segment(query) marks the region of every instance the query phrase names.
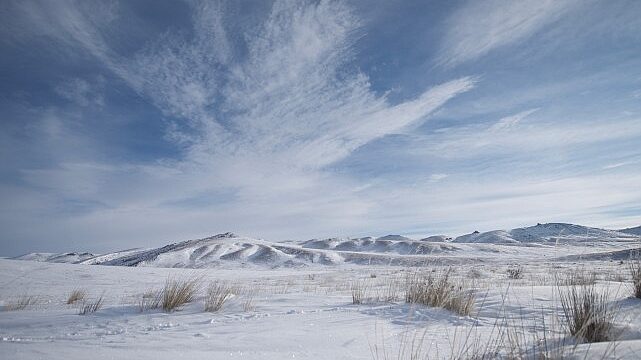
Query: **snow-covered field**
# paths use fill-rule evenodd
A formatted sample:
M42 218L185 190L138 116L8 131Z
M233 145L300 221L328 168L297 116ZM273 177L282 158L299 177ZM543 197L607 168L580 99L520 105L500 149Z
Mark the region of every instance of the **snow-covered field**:
M410 359L413 354L432 359L469 358L483 354L506 358L508 351L518 351L524 359L546 353L552 357L641 359L641 300L633 298L629 265L630 254L641 246L641 237L634 234L556 224L547 224L529 228L467 235L463 239L431 238L423 241L398 237L312 240L303 242L274 243L227 234L150 249L129 250L107 254L30 254L18 259L0 259L0 359L176 359L210 359L233 358L262 359L306 358L311 359ZM560 294L579 283L591 283L600 292L606 295L615 314L610 342L579 344L567 334L566 323L559 301ZM463 316L447 310L405 302L406 279L416 272L438 274L450 271L454 283L475 294L473 313ZM170 314L159 309L139 309L144 295L163 287L167 279L197 279L200 289L193 301ZM231 287L233 294L218 312L205 312L203 300L209 282L225 283ZM103 295L105 304L95 313L79 315L83 300L67 305L71 291L84 289L88 303ZM509 270L522 269L522 278L510 279ZM26 299L32 300L22 309L11 309ZM362 303L354 305L353 294L362 295Z

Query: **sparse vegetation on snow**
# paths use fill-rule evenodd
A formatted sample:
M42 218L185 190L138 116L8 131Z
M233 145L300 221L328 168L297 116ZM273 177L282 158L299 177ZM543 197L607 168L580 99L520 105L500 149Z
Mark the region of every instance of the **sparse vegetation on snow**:
M641 349L641 326L634 319L641 318L641 302L629 296L638 294L641 275L638 259L629 256L638 246L638 239L629 237L588 246L574 234L552 246L546 241L533 245L421 241L398 237L317 240L279 244L227 235L180 243L156 249L91 258L94 263L107 259L117 266L80 265L0 259L5 285L0 288L0 303L5 311L0 313L0 353L14 354L18 351L27 358L63 353L66 359L86 358L86 349L97 342L119 344L115 347L100 346L106 357L123 358L119 349L137 349L140 358L174 358L177 347L186 358L226 358L232 354L250 358L271 359L312 357L362 359L600 359L611 358L633 360ZM560 228L540 226L538 235ZM513 232L524 239L523 232Z

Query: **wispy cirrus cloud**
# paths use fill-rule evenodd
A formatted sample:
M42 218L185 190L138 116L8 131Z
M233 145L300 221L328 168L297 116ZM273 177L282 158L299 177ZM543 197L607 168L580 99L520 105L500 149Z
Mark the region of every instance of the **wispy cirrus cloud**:
M134 244L143 246L230 230L273 239L397 232L430 234L436 232L456 233L529 224L545 220L634 225L639 160L638 139L641 135L634 93L639 88L637 59L630 55L637 41L633 2L591 7L575 2L425 2L408 6L399 14L397 4L367 15L343 1L282 1L271 2L201 1L172 2L149 13L139 3L75 1L49 3L22 1L0 6L0 41L9 51L0 55L11 67L3 76L12 80L18 91L0 86L2 104L8 119L0 128L4 178L0 179L2 239L17 239L33 250L46 250L49 241L56 241L49 249L93 248L85 241L102 242L101 251ZM39 80L12 77L10 71L22 71L24 64ZM514 63L515 57L536 53L536 60ZM381 16L373 25L360 16ZM576 8L583 15L580 20L568 17ZM389 94L385 83L403 90ZM426 31L427 43L414 43ZM437 15L426 17L421 6ZM625 206L632 209L615 219Z
M167 127L167 137L182 149L180 156L144 165L119 161L106 162L90 157L83 160L57 162L47 167L21 170L24 181L48 194L46 202L57 201L64 208L81 207L83 213L58 211L56 224L81 229L106 219L134 233L149 231L149 221L164 223L163 227L181 228L185 236L232 229L268 236L299 232L298 236L318 235L320 228L330 234L339 229L349 229L366 217L373 204L358 193L364 186L329 168L363 145L421 122L450 99L473 88L477 81L475 77L461 77L432 86L411 99L393 104L385 95L377 95L371 88L369 78L354 65L355 44L362 35L361 21L346 4L332 1L310 2L276 1L266 16L245 26L240 34L227 21L225 4L190 2L191 30L186 32L168 31L130 55L118 54L109 36L111 19L102 23L99 16L85 17L86 8L74 3L46 10L56 13L44 23L53 23L51 38L78 53L89 54L136 92L160 109L172 125ZM37 199L37 192L24 190L21 197ZM61 85L59 93L71 96L71 88ZM106 230L105 236L121 236L120 230ZM119 13L108 7L110 15Z
M480 124L466 125L444 128L416 139L415 150L441 157L477 157L503 153L527 153L533 151L566 148L618 140L632 139L641 135L641 121L636 118L620 119L605 121L601 120L581 121L574 119L566 119L562 122L554 121L544 117L540 119L530 119L529 117L540 109L536 108L522 111L516 114L504 117L490 124Z
M436 63L442 66L453 66L476 59L495 49L522 41L564 16L571 10L582 3L578 1L570 0L556 1L552 0L517 2L493 0L485 1L469 1L446 20L446 32L441 44Z
M173 138L191 141L192 156L201 152L239 156L250 153L257 154L281 155L294 164L305 162L317 167L337 161L361 145L421 120L453 97L474 87L476 78L463 77L433 87L414 99L391 105L385 96L377 96L370 89L368 77L352 65L354 46L360 35L361 22L348 6L339 2L326 1L310 4L276 0L268 17L261 23L244 30L254 35L242 43L231 43L224 21L225 7L219 3L191 2L192 18L192 33L167 32L130 57L118 56L103 34L118 13L116 4L94 8L70 2L55 9L33 8L29 2L25 7L42 24L54 24L51 36L94 56L138 92L147 97L168 115L185 122L191 131L173 134ZM47 22L40 18L49 10L53 15ZM283 153L301 153L297 160ZM99 16L104 11L108 16Z
M147 48L125 66L134 87L154 100L157 105L173 116L186 120L197 132L191 148L191 156L201 160L207 156L259 157L261 162L268 161L289 166L319 168L339 160L361 145L423 119L449 99L472 88L475 78L464 77L431 88L413 100L393 105L383 96L377 96L371 91L367 76L351 66L353 47L359 36L360 21L347 6L332 1L309 5L289 2L276 2L266 20L251 32L257 34L236 50L232 49L223 22L222 9L207 10L207 17L200 13L203 7L195 7L195 33L192 39L165 37Z

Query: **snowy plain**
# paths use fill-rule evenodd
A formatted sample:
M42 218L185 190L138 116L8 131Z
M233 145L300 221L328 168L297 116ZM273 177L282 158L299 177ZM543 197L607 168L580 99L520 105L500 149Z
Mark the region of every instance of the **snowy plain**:
M521 358L536 358L544 350L552 358L602 359L641 359L641 300L631 297L629 256L641 246L639 235L551 224L509 231L471 234L467 238L438 241L397 238L328 239L275 243L227 234L150 249L135 249L100 255L78 253L60 254L31 254L15 259L0 259L0 357L4 359L179 359L286 359L410 359L414 355L431 359L467 359L485 355L498 342L504 350L519 344ZM609 304L616 309L612 341L582 345L567 334L558 294L570 285L558 285L568 278L588 279L599 291L608 295ZM404 302L406 277L417 272L447 272L475 293L473 314L461 316L447 310ZM167 279L199 279L200 290L195 300L170 314L158 309L139 310L142 296L152 290L162 288ZM213 281L229 284L236 290L219 312L204 312L203 297L207 284ZM104 306L93 314L79 315L79 304L66 305L70 292L79 289L86 290L88 301L104 295ZM27 295L35 300L23 309L10 311L11 305ZM355 288L363 294L362 304L352 304ZM510 278L509 269L521 268L522 278ZM494 358L509 358L506 353L498 353Z

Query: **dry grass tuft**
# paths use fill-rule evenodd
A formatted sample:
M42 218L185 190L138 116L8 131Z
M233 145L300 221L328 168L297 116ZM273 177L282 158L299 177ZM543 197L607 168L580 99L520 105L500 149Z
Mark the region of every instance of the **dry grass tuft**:
M73 304L77 302L78 301L83 300L85 299L87 294L85 290L83 289L74 289L70 294L68 298L66 303L69 304Z
M168 278L162 291L161 290L160 303L161 308L166 312L171 312L178 309L185 304L193 301L194 297L198 290L198 285L201 279L194 278L183 280L179 280Z
M357 280L353 282L352 283L350 288L351 290L352 300L352 304L358 305L359 304L363 304L365 300L367 288L365 281L361 281Z
M226 301L232 296L232 288L227 284L223 282L212 282L209 286L206 294L204 303L205 311L210 312L216 312L220 310L223 306Z
M637 258L630 263L630 271L632 279L633 287L633 296L641 300L641 259L637 257Z
M242 291L244 298L242 305L243 311L247 312L251 312L255 310L256 306L255 302L256 294L257 293L255 289L250 288L246 288Z
M382 289L380 289L377 297L379 301L390 303L403 299L402 295L403 285L403 279L396 276L385 278Z
M564 317L570 334L589 343L606 341L610 340L612 328L612 321L614 317L614 312L608 305L609 300L607 294L602 294L597 291L594 286L583 285L579 286L573 286L564 291L560 291L560 299Z
M139 303L139 312L143 312L147 310L160 308L161 303L162 299L162 291L156 291L150 290L143 294Z
M33 295L29 295L23 294L13 301L12 301L5 305L5 310L8 311L24 310L29 306L35 305L38 301L38 297Z
M521 266L518 266L514 267L509 267L507 270L507 274L509 279L522 279L524 274L523 273L523 269Z
M430 274L418 273L410 274L406 281L406 294L405 299L407 303L415 303L433 307L441 307L451 311L457 314L466 316L471 314L474 308L475 296L473 292L468 290L460 281L456 282L451 278L451 270L440 273L428 273Z
M83 303L79 310L79 315L84 315L92 313L94 313L100 309L101 309L104 303L104 295L101 295L100 297L93 301L87 302L88 301L83 301Z
M595 271L589 272L584 271L586 270L572 270L572 271L565 273L563 277L557 279L557 286L583 286L594 285L597 279L597 275Z

